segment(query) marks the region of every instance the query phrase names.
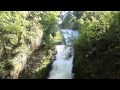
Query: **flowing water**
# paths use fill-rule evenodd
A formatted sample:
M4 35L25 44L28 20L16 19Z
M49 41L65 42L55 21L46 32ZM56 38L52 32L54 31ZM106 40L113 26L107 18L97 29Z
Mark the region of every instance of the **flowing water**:
M77 38L78 34L77 31L73 30L70 30L62 29L62 33L64 37L66 44L67 45L57 45L56 48L57 53L56 55L56 59L53 63L52 66L52 70L50 72L48 79L72 79L74 76L73 72L72 74L72 70L73 64L71 63L73 63L74 51L72 46L71 39Z

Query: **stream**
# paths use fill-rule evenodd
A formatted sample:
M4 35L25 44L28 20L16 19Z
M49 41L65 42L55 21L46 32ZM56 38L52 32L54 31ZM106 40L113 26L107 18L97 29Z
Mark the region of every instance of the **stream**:
M63 29L61 30L63 35L63 36L65 40L65 43L67 44L61 45L56 45L55 50L56 48L57 53L56 55L56 59L53 63L52 66L52 70L50 71L48 79L73 79L74 77L74 73L72 73L73 61L74 55L74 51L73 49L71 40L73 40L77 38L78 34L78 32L74 30Z

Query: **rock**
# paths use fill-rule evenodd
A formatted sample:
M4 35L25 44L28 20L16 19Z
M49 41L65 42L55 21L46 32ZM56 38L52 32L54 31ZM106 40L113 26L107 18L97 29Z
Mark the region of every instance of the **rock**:
M52 60L52 61L56 60L56 56L54 54L50 60Z
M57 53L57 50L55 50L53 54L54 55L58 54Z
M52 61L47 65L46 70L43 76L43 79L47 79L52 68L53 61Z
M11 72L10 70L10 77L13 79L18 79L19 74L23 69L26 63L27 59L27 54L25 53L20 53L12 60L14 68Z
M56 60L56 56L54 56L53 55L52 60Z

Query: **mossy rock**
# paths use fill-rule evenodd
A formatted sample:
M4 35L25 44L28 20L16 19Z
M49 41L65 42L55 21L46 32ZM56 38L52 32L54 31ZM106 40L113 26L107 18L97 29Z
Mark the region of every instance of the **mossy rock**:
M65 59L68 59L72 57L72 52L70 52L66 55Z
M72 53L69 53L68 56L68 58L72 57Z

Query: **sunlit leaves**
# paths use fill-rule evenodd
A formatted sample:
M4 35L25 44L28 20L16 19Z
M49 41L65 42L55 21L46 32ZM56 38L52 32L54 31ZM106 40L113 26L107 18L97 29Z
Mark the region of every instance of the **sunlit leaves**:
M18 36L14 34L10 34L8 35L7 36L8 41L9 40L12 45L16 45L18 42Z

